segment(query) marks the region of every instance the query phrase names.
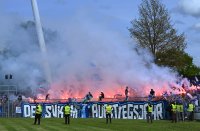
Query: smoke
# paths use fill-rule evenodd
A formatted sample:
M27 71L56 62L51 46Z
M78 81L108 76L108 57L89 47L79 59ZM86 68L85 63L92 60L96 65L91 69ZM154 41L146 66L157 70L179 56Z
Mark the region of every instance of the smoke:
M4 12L0 13L1 18L1 22L0 27L1 28L0 35L0 58L1 62L0 65L1 81L1 85L5 84L9 84L16 85L21 90L26 90L31 93L31 90L28 89L32 87L32 91L36 89L38 84L37 83L38 79L42 80L41 79L42 73L40 65L40 54L36 36L35 29L30 26L30 28L27 28L27 27L23 25L24 21L20 16ZM5 80L4 77L5 74L12 74L14 79L10 80Z
M90 91L96 96L102 91L105 92L106 97L112 97L118 93L124 93L125 86L129 86L131 95L138 95L143 96L148 94L151 88L159 92L170 90L170 86L169 83L176 83L176 74L171 72L168 68L156 66L153 62L153 58L147 50L135 50L134 43L131 39L115 29L110 28L110 22L101 22L96 19L91 19L95 16L82 11L82 13L78 13L61 22L57 22L52 19L45 22L44 30L48 53L48 58L52 74L53 84L49 86L45 93L49 93L52 99L53 98L83 97L86 93ZM44 74L42 64L42 60L35 29L34 23L26 21L18 16L14 16L7 13L5 16L1 14L0 35L0 47L1 51L0 58L0 73L4 74L8 73L13 74L13 78L12 83L17 84L20 90L25 91L32 91L32 94L37 93L38 89L43 89L47 86L40 88L42 82L44 84Z

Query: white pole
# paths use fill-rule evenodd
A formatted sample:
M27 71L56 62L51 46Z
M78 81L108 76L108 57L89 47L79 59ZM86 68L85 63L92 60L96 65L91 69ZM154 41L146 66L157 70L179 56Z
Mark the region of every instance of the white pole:
M31 0L33 12L34 17L35 21L36 29L38 37L38 39L40 47L42 54L43 62L44 62L43 64L46 77L46 79L49 85L50 83L50 86L52 81L51 77L51 73L49 65L47 58L47 51L45 42L43 32L41 23L40 18L39 12L37 4L37 1L35 0Z

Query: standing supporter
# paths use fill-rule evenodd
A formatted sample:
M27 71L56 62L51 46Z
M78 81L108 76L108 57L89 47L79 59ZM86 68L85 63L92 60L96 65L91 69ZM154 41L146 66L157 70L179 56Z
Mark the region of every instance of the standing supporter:
M183 103L180 103L179 107L180 115L180 119L178 120L184 121L185 117L184 119L184 108Z
M71 111L69 103L68 105L67 103L64 107L64 112L65 124L70 124L70 113Z
M148 101L151 101L154 97L155 99L155 91L152 89L151 89L149 94Z
M102 91L99 96L99 102L100 100L101 102L104 97L104 93Z
M37 122L38 120L38 125L40 125L40 121L42 114L42 106L40 104L36 104L35 117L34 126Z
M167 107L167 109L166 109L169 114L168 115L169 120L172 120L172 106L170 102Z
M188 119L191 121L195 120L194 119L194 107L195 107L193 103L191 101L188 105L187 111L188 113Z
M88 102L93 98L93 94L92 96L91 92L88 92L88 95L87 93L83 100L83 103Z
M110 121L111 124L111 116L112 110L112 106L108 104L106 107L106 124L108 124L108 118Z
M172 108L172 123L175 122L176 124L177 120L176 117L176 113L177 107L175 102L172 102L171 106Z
M181 121L179 120L184 121L184 109L183 104L179 102L180 103L177 103L176 107L177 105L177 114L176 112L177 121Z
M152 115L153 107L149 102L147 108L146 106L147 116L147 120L148 124L150 121L152 124L152 118L153 120Z
M128 86L126 86L125 93L125 101L128 101L128 95L129 91L128 90Z

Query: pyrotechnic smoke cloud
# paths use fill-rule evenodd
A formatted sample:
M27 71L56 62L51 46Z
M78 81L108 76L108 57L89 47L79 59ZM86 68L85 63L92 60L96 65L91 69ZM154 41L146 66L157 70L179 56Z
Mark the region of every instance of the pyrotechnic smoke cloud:
M153 62L153 58L148 51L144 50L135 51L134 43L130 38L112 28L105 22L99 22L86 12L84 13L78 13L73 16L68 16L67 20L60 22L56 22L52 19L43 23L46 41L48 53L48 57L51 67L53 83L48 91L52 98L83 97L90 90L96 97L101 90L105 92L106 97L111 96L112 98L114 94L123 92L125 86L129 86L132 90L132 95L136 94L143 96L147 94L151 88L155 89L158 92L170 89L169 87L169 83L175 83L176 79L176 74L171 72L168 68L160 67L156 66ZM0 33L0 47L1 51L0 60L0 74L12 73L14 77L13 82L18 84L21 90L27 90L31 89L34 92L39 87L39 83L43 81L44 75L41 59L41 55L38 43L34 25L32 22L27 22L19 17L8 14L4 15L0 14L1 18Z

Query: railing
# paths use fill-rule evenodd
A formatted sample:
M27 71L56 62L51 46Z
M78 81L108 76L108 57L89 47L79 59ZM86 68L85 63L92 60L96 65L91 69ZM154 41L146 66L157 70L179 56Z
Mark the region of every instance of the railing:
M121 102L128 101L127 102L131 101L129 102L134 101L148 101L148 97L129 97L127 101L126 98L124 97L116 97L114 98L103 98L101 101L97 98L93 98L89 100L85 101L84 100L86 99L82 98L78 98L62 99L33 99L35 100L31 99L23 99L24 102L35 103L54 103L58 102L62 103L71 102ZM165 99L162 97L156 97L152 99L154 100L152 101L163 100Z
M21 102L17 101L13 101L9 100L8 101L1 103L0 104L0 117L7 117L5 118L10 117L17 117L17 115L15 111L17 106L20 107L21 106Z
M15 106L16 102L15 104L16 101L13 101L9 100L10 95L13 94L17 94L17 89L18 89L17 85L0 85L0 92L1 96L0 97L1 97L0 104L0 117L12 117L16 114L14 113L15 111ZM8 98L3 98L3 96L5 96Z

